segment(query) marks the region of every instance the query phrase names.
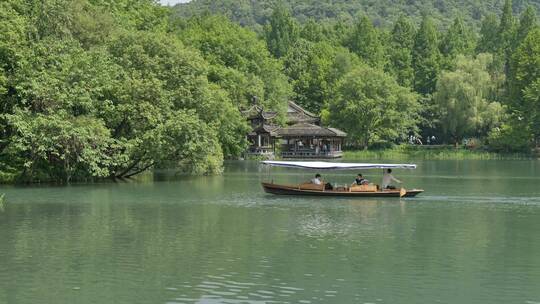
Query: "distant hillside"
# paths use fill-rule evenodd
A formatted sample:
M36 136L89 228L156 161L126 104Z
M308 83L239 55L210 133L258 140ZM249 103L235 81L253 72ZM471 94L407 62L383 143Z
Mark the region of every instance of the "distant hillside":
M484 15L491 13L500 13L504 0L289 0L282 2L289 7L298 20L302 22L310 18L314 18L318 20L328 20L337 19L352 20L356 15L365 13L370 16L376 25L386 27L393 23L399 15L404 14L418 20L424 12L432 15L444 28L457 15L461 14L464 20L473 25L478 25ZM192 2L178 5L174 8L178 15L186 17L202 14L208 12L222 14L243 25L256 28L265 23L275 5L280 0L193 0ZM533 5L536 9L540 9L540 0L513 0L514 13L519 13L529 4Z

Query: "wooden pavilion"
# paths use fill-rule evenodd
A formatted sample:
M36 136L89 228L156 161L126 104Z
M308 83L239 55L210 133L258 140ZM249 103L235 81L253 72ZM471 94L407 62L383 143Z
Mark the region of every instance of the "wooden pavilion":
M278 113L266 111L260 106L253 106L248 110L243 112L250 123L252 130L247 136L250 146L246 152L246 155L255 155L271 158L275 156L276 148L277 144L280 143L280 156L284 158L338 158L342 156L342 150L341 150L346 133L340 130L321 126L321 122L320 117L304 109L295 103L291 101L288 103L287 116L287 126L281 127L275 122Z
M279 128L274 121L278 113L265 111L259 106L253 106L248 110L243 112L251 126L252 130L247 136L248 141L250 145L245 153L248 155L257 155L271 157L275 156L275 141L277 134L275 131Z
M277 133L281 141L281 156L284 158L339 158L343 156L342 149L343 142L347 134L339 129L323 127L317 125L306 123L299 123L294 125L278 129Z

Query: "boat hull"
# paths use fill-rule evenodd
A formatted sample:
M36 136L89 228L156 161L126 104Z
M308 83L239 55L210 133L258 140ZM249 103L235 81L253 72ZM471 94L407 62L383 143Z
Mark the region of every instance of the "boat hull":
M339 191L327 190L323 191L317 190L306 190L300 189L296 186L281 185L270 183L262 183L263 190L267 193L278 195L296 195L311 196L334 197L404 197L414 197L425 191L418 189L408 190L402 195L401 189L372 192L359 192Z

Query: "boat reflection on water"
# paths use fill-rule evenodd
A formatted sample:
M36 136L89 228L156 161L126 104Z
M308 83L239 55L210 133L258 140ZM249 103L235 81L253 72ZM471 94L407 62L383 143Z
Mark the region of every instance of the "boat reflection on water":
M316 203L311 205L310 211L298 216L298 220L295 226L296 234L319 239L317 238L355 239L360 230L365 235L379 234L393 226L392 221L406 216L406 203L402 200L397 201L390 199L368 199L335 199L331 201L338 203L341 211L337 213L335 211L336 204Z

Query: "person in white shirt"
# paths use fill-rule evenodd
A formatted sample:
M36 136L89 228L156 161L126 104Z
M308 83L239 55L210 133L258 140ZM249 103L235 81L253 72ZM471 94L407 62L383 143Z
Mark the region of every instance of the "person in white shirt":
M312 185L313 184L319 185L323 184L323 181L321 180L321 176L320 174L316 174L315 176L316 177L311 180ZM326 191L327 190L333 190L333 186L329 183L324 183Z
M384 171L382 185L382 189L396 189L396 187L392 185L391 186L392 182L400 183L401 184L402 182L391 175L392 171L391 169L386 169L388 170Z
M322 183L321 179L321 175L319 174L317 174L316 173L315 178L314 177L311 181L312 184L321 185Z

